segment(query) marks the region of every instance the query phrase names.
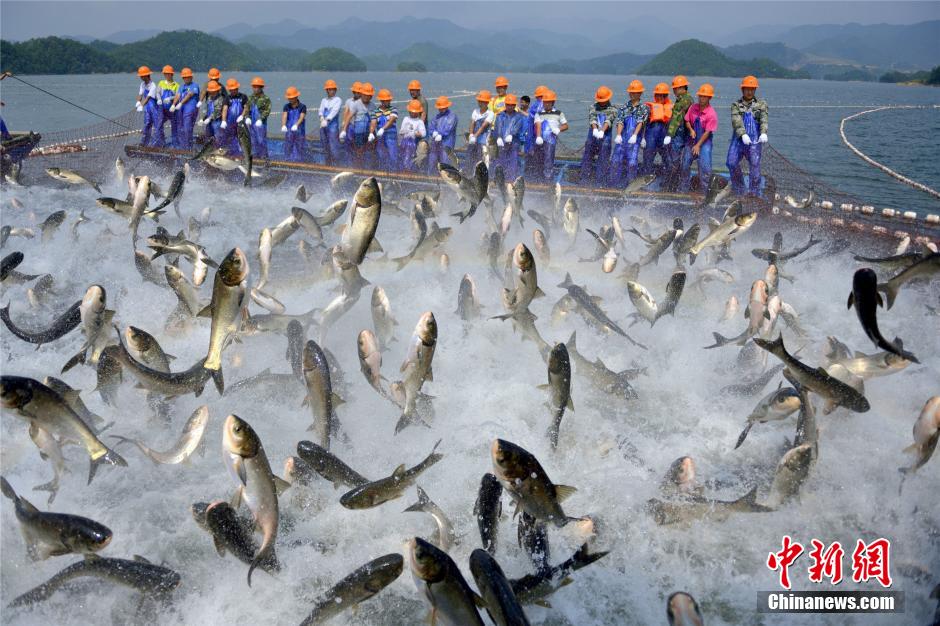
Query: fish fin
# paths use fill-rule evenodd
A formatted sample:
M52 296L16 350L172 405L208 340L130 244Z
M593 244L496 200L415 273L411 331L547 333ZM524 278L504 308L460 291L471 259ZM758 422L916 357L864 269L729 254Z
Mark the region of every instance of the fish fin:
M433 382L434 380L432 367L429 367L427 372L426 381L429 381Z
M567 404L567 408L572 411L574 411L575 410L573 401L569 394L569 396Z
M393 472L392 477L400 478L404 476L406 469L405 464L400 464Z
M853 306L855 302L854 292L850 292L847 299L847 309L851 309Z
M875 296L877 304L883 308L884 308L885 304L883 299L880 293L876 291Z
M139 563L152 564L151 561L144 557L140 555L134 555L132 556L132 560Z
M425 512L427 505L431 502L425 491L420 486L416 486L418 497L418 501L404 510L404 512Z
M16 502L18 498L17 495L10 484L4 477L0 476L0 492L2 492L2 495Z
M212 314L212 307L211 302L201 309L196 315L196 317L207 317L211 318Z
M553 608L549 601L542 599L532 602L534 604L543 608L549 609ZM570 583L564 581L571 581L570 577L563 580L560 586Z
M544 297L546 296L545 292L539 287L536 287L536 289L534 293L533 298L537 298Z
M545 391L549 391L551 389L551 385L546 383L547 384L543 384L537 385L537 389Z
M486 609L487 605L486 601L478 594L471 591L473 595L474 602L477 607L481 609Z
M918 448L918 444L914 443L913 443L902 450L902 453L912 453L916 452Z
M577 491L577 488L571 486L563 485L555 485L556 498L559 503L563 501L572 495Z
M740 435L734 448L737 449L742 445L754 423L753 421L749 421Z
M334 408L340 405L345 404L345 400L343 399L334 392L331 395L331 401Z
M69 359L63 366L60 373L63 374L71 369L76 365L80 364L84 364L86 361L86 350L82 348L82 350Z
M106 448L106 452L97 458L90 461L89 472L87 482L86 484L90 484L96 473L99 466L106 463L112 465L123 466L127 466L127 462L122 457L112 450Z
M304 407L308 406L310 398L309 394L306 394L303 399L300 407Z
M224 544L220 537L213 535L213 540L214 546L217 552L220 557L224 557L226 553L226 549Z
M277 496L282 495L285 491L291 487L291 483L275 475L273 479Z
M230 502L230 506L237 511L240 506L242 501L243 491L243 487L239 486L235 491Z
M816 369L818 374L828 377L829 375L825 368L821 366Z
M891 282L880 284L877 287L878 291L884 292L888 311L892 308L898 294L898 288L894 286Z
M766 319L770 320L771 318L771 314L770 316L769 310L766 309L765 308L763 317Z
M735 502L752 505L756 505L757 501L757 486L755 485L752 489L742 496Z
M750 305L748 304L745 309L744 311L744 315L745 319L749 319L750 317Z
M224 392L224 380L222 371L220 366L220 368L216 370L209 370L212 379L217 389L218 394L221 396ZM198 397L199 393L195 395Z

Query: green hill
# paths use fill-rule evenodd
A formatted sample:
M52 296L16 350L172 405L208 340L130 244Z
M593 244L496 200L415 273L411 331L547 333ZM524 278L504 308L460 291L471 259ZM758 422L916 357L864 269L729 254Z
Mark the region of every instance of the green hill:
M304 60L300 69L303 71L366 71L367 67L363 61L354 55L341 49L333 47L326 47L319 49L308 55Z
M753 59L747 60L733 59L721 52L717 47L695 39L691 39L675 43L636 70L637 75L672 75L680 73L701 76L739 76L749 74L770 78L809 78L807 74L801 71L788 70L777 63L768 59Z
M639 55L625 52L625 53L614 54L582 60L563 59L555 62L538 65L531 70L536 73L601 74L612 74L619 75L635 73L636 69L652 58L647 55Z
M26 74L69 74L115 72L122 70L122 66L109 55L77 41L55 37L38 38L19 43L0 41L0 62L4 71Z

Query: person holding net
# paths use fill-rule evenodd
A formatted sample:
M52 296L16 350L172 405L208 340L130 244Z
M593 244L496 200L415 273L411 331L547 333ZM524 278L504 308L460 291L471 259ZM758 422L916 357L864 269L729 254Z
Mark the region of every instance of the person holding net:
M746 76L740 85L742 97L731 104L732 137L729 147L726 164L729 170L732 189L735 195L748 195L759 196L761 187L761 162L762 144L768 142L769 115L766 101L756 98L758 83L756 76ZM748 160L748 179L746 188L741 165L743 158Z

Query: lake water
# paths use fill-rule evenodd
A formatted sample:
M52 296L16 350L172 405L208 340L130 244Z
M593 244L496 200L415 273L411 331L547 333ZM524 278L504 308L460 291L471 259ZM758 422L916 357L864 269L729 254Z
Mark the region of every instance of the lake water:
M860 150L898 172L935 189L940 189L940 171L936 158L936 137L940 135L940 89L892 84L762 79L759 95L770 103L770 142L798 166L819 176L827 183L876 206L935 213L940 212L940 201L902 184L859 159L844 146L839 135L839 121L850 114L877 106L894 105L928 106L933 108L877 112L847 123L847 136ZM587 114L596 87L602 83L614 89L616 104L625 99L625 86L633 76L509 74L511 91L519 95L532 93L537 84L545 83L559 95L558 108L566 113L572 130L562 136L563 144L573 148L584 144ZM131 110L137 93L138 79L134 75L34 76L26 80L105 116L115 116ZM99 119L13 80L5 80L0 87L6 106L2 113L10 129L59 130L95 123ZM412 75L401 73L371 72L365 74L268 72L263 74L277 112L283 104L283 89L294 84L302 91L302 99L311 109L319 104L324 79L332 77L342 86L340 96L347 97L346 87L355 80L366 80L392 90L397 99L407 98L406 86ZM430 73L419 75L428 99L444 94L452 98L462 131L468 122L474 93L483 87L492 90L493 75L486 73ZM723 169L730 130L729 104L739 96L739 79L690 77L693 91L703 82L711 82L716 88L715 106L721 119L712 164ZM650 98L654 84L672 77L640 77L647 89L645 96ZM246 71L223 75L234 76L246 87L253 75Z

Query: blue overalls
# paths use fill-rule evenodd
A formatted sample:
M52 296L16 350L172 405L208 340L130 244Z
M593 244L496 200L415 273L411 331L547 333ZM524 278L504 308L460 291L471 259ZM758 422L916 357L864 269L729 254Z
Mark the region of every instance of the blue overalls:
M220 96L207 96L206 101L206 119L210 120L206 127L206 135L212 138L215 147L218 148L224 147L222 131L220 128L221 118L215 120L215 115L216 107L222 107L224 102L224 98Z
M525 142L524 128L525 116L513 111L511 115L505 110L497 116L495 123L497 138L505 141L506 135L512 135L513 142L498 148L497 164L501 165L504 171L507 182L512 182L519 176L520 172L519 152L521 144Z
M698 159L698 171L699 187L702 192L707 191L712 170L712 145L713 135L710 135L706 141L701 144L699 157L692 154L692 148L697 140L689 140L685 146L682 158L678 191L687 193L690 189L691 179L690 173L692 161ZM696 138L700 138L705 131L700 117L695 120L693 127Z
M158 91L158 95L162 101L162 106L159 107L158 111L161 115L158 125L158 131L156 134L161 146L165 145L172 148L179 147L179 130L180 116L176 111L171 112L170 108L178 91L171 89L165 80L160 83L165 85L162 90ZM170 141L167 145L164 134L164 126L167 121L170 121L171 129Z
M227 148L230 154L235 155L240 155L241 151L237 137L237 118L243 114L245 104L242 98L242 93L229 97L226 120L227 128L220 131L224 134L221 144Z
M193 82L188 84L181 84L179 93L181 100L191 93L192 97L184 104L181 105L182 109L177 112L180 116L179 139L178 148L188 150L192 148L193 142L193 133L198 111L196 105L199 99L200 89L196 83Z
M320 137L321 145L324 147L327 165L341 165L342 156L340 151L339 134L339 119L342 113L341 109L328 123L326 127L320 129ZM329 111L323 103L318 114L324 118L328 115Z
M487 129L478 136L475 143L467 145L466 150L467 171L469 172L474 170L476 163L483 159L483 148L487 143L492 132L492 123ZM471 119L471 130L475 134L486 121L488 115L484 115L476 120ZM478 109L474 113L479 113Z
M541 123L541 136L543 140L543 146L536 145L533 152L535 173L539 176L542 181L547 183L552 181L554 174L554 165L557 142L557 135L552 131L550 123L544 118Z
M438 176L437 166L439 162L453 165L444 150L445 146L453 149L456 142L456 130L458 122L457 116L449 108L443 111L439 111L435 117L429 121L428 132L428 138L430 150L428 160L428 171L431 176ZM435 132L442 136L440 143L434 139Z
M748 184L750 195L760 196L761 170L761 161L762 145L758 143L759 133L757 122L752 112L748 110L742 116L745 133L751 138L751 145L745 145L740 137L735 135L730 143L726 162L730 175L730 180L734 194L743 196L746 192L744 177L739 164L743 158L747 159L749 166Z
M289 103L285 105L283 110L287 113L287 120L286 125L288 130L284 135L284 156L285 160L295 162L301 162L304 160L305 148L305 131L306 117L299 123L297 132L291 130L294 124L298 124L301 113L306 112L306 106L299 102L297 107L292 107Z
M355 112L347 127L347 140L349 144L351 163L352 167L363 169L370 167L372 154L368 144L368 137L371 118L371 111L369 105L363 105L368 109L364 112L360 111Z
M668 121L652 121L652 117L645 131L645 136L646 146L643 152L643 159L642 174L648 174L653 173L655 157L658 153L662 161L663 170L668 172L669 162L669 146L663 146L663 140L667 133L668 127Z
M250 122L249 133L253 158L268 159L267 133L267 118L262 119L255 102L251 101L250 109L247 118ZM256 126L255 122L260 119L261 121L261 126Z
M585 184L593 184L597 186L603 186L607 184L609 172L613 127L616 121L605 114L599 113L596 120L598 129L602 128L606 122L610 122L611 126L604 134L603 139L597 139L593 134L593 128L589 125L587 137L583 151L580 169L580 183Z
M381 137L376 137L376 151L379 169L387 171L396 171L398 168L398 148L397 139L398 133L396 120L386 129ZM395 112L395 108L384 109L380 108L375 112L376 128L376 132L383 127L389 120L391 114Z
M142 129L142 133L141 146L162 147L162 132L158 133L154 133L155 127L157 127L162 117L155 99L149 96L144 106L144 121Z
M626 186L636 178L638 174L640 145L640 134L635 143L629 145L628 141L636 129L637 123L635 116L631 114L623 118L622 143L614 147L613 160L612 185L617 186Z

